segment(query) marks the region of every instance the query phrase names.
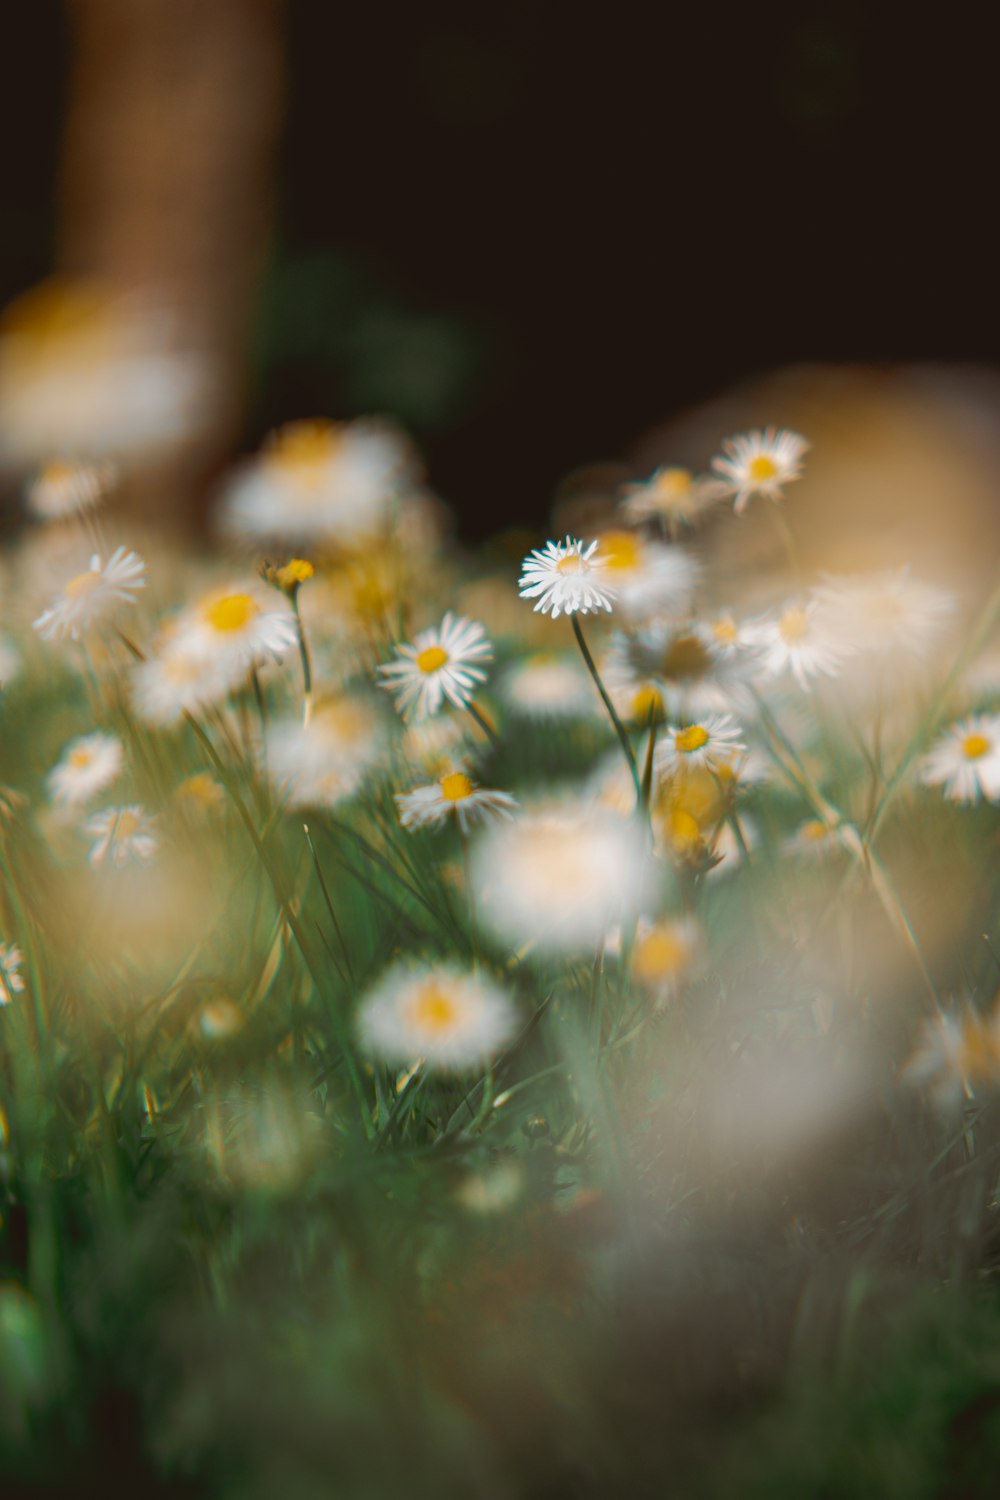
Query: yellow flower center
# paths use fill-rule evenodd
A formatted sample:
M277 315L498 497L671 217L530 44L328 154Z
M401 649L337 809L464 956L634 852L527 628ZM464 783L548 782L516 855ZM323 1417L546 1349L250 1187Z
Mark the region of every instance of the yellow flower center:
M217 600L206 608L205 617L213 629L222 633L230 633L243 630L259 611L259 607L251 596L245 593L234 593Z
M701 828L696 818L683 807L675 806L669 810L666 818L665 829L667 839L674 848L681 852L695 848L701 842Z
M784 641L788 644L794 644L807 636L809 631L809 616L803 608L794 606L783 613L778 622L778 630Z
M638 567L641 561L641 542L635 534L621 530L606 532L601 538L602 553L609 568L617 570L632 570Z
M684 753L691 753L701 749L708 743L710 737L708 732L703 726L695 724L677 732L675 736L675 744L677 749Z
M140 820L136 814L126 809L121 812L117 817L114 829L114 836L119 839L129 838L138 832L140 827Z
M435 645L423 649L416 657L416 664L419 669L426 674L430 674L438 670L449 661L448 653L439 645Z
M88 766L94 757L92 751L84 747L78 747L71 752L69 756L69 764L77 769L82 769Z
M561 558L556 565L556 572L565 575L577 575L586 571L588 566L581 555L574 551Z
M224 794L221 785L206 773L196 773L180 784L177 791L177 796L189 800L198 806L209 807L221 801Z
M735 645L738 639L738 629L733 619L728 616L723 616L714 621L711 628L716 639L724 645Z
M682 933L672 926L660 926L653 929L638 940L633 957L633 974L641 981L651 982L668 978L678 973L683 967L690 955L690 945Z
M281 587L286 589L309 580L314 576L315 570L314 565L305 559L294 558L277 570L277 579Z
M760 454L752 459L748 466L748 475L756 484L766 482L774 478L778 472L778 468L772 457L766 454Z
M671 499L678 498L686 494L692 487L693 479L691 472L683 468L675 467L662 470L656 477L655 488L657 495L665 499Z
M77 470L76 466L63 460L52 460L43 466L40 477L44 483L59 484L73 477Z
M979 733L971 733L962 740L962 749L966 759L979 759L991 749L991 741L985 736Z
M632 718L642 723L646 723L652 713L655 719L662 719L664 706L662 695L657 687L651 684L647 684L640 688L634 696L632 703Z
M436 1034L449 1030L455 1023L459 1013L454 998L431 981L423 986L414 999L411 1010L412 1021L419 1027L429 1033Z
M289 477L309 488L319 488L325 477L325 469L343 443L343 431L340 425L325 419L308 419L287 424L272 434L266 454L267 460Z
M456 802L468 798L474 790L473 784L468 776L461 772L456 771L445 775L439 783L442 795L448 802Z
M668 680L674 681L704 677L710 670L712 665L711 655L702 640L694 635L681 635L674 638L667 647L661 663L661 674Z
M801 835L806 841L817 842L824 840L831 832L829 825L818 819L806 821L800 831Z
M92 569L73 577L64 587L63 593L70 599L77 599L90 593L101 583L103 576L100 570Z

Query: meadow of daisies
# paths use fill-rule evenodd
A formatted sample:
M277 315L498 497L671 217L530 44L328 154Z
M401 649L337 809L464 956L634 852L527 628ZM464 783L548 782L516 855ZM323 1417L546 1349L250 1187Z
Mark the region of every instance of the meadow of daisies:
M121 501L147 446L175 434L193 403L192 375L83 318L16 321L0 353L0 439L25 473L24 520L6 541L0 602L0 1491L58 1491L85 1476L174 1496L463 1496L981 1494L1000 1441L1000 1310L994 1289L1000 1160L996 803L1000 802L1000 676L992 643L1000 595L964 595L910 568L807 576L797 557L796 499L815 455L806 436L782 428L723 434L702 475L666 466L626 487L600 530L461 552L408 442L385 422L299 421L280 429L219 486L210 544L138 530ZM781 563L762 590L712 567L711 536L756 514L772 525Z

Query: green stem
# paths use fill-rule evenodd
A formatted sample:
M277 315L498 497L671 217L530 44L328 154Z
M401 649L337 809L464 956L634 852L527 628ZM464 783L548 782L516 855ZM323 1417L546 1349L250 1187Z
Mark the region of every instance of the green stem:
M596 686L614 727L627 762L634 784L638 806L642 807L642 787L632 747L626 731L616 711L604 685L588 647L576 614L570 616L574 634L588 670Z

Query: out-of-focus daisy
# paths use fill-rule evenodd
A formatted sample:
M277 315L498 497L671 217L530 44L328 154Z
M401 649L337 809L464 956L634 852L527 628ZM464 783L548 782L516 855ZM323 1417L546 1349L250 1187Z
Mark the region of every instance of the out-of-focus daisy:
M95 841L88 856L91 865L111 864L119 868L130 862L147 862L157 853L158 840L153 830L156 821L137 804L108 808L92 816L83 826L83 831Z
M784 485L801 477L801 461L810 445L804 437L787 429L769 429L756 430L727 439L722 443L722 456L712 459L712 467L722 478L735 498L734 511L741 515L754 493L773 499L781 499Z
M473 851L473 875L482 918L499 936L519 946L534 940L542 950L570 953L592 950L611 924L628 921L638 911L651 877L645 842L637 823L581 803L521 817L487 830Z
M605 575L612 587L616 605L633 623L660 617L674 617L687 613L700 570L694 559L681 548L647 540L634 531L616 530L602 533L598 541L605 568Z
M399 746L404 767L419 766L425 772L435 777L443 774L456 766L464 766L477 748L477 735L481 736L482 732L472 719L455 711L446 710L432 719L415 720L407 724L402 733Z
M245 536L285 538L290 540L354 542L378 530L385 522L390 501L402 483L411 479L412 459L408 445L394 429L372 422L336 423L325 419L292 422L273 433L258 456L247 463L232 479L222 500L222 525Z
M27 502L30 513L39 521L52 521L83 513L98 506L117 480L117 468L109 464L89 464L54 459L41 469L27 488Z
M654 763L659 774L672 774L690 767L712 767L719 762L730 763L734 755L746 748L740 737L741 728L730 715L712 715L680 727L668 727L656 748Z
M195 351L179 349L172 314L147 300L125 297L115 289L96 282L54 278L24 294L6 310L0 325L0 450L16 464L47 462L53 454L71 454L81 460L124 459L165 448L200 428L212 411L215 392L205 359Z
M23 955L17 945L0 941L0 1005L8 1005L15 994L24 992L25 982L19 971L23 961Z
M928 785L941 785L945 795L952 800L966 804L978 801L981 797L992 802L1000 802L1000 715L972 715L952 726L939 740L924 759L921 770L921 779Z
M639 723L647 720L650 707L664 706L671 715L688 717L729 710L736 704L743 707L740 695L752 671L753 659L746 654L723 653L709 631L697 621L674 625L661 624L641 629L630 635L615 635L602 664L604 680L619 712Z
M79 806L113 783L119 774L123 763L123 749L121 741L115 736L101 731L75 739L66 747L58 764L49 772L47 780L50 797L58 804L69 807Z
M297 720L280 721L270 726L267 736L267 764L269 775L289 806L300 808L332 806L355 793L366 775L380 758L386 739L383 721L372 704L359 695L342 694L319 699L306 725Z
M590 716L596 711L593 684L576 659L552 655L548 653L536 653L507 668L497 685L498 693L510 707L523 717L541 720L571 719Z
M597 555L599 544L596 540L586 543L567 536L564 544L550 540L543 549L535 549L524 559L519 586L520 598L536 600L534 610L557 618L562 613L611 612L615 592L614 587L607 575L606 558Z
M402 825L409 829L440 826L449 816L454 816L463 833L472 825L496 818L510 818L519 804L508 794L478 787L462 770L452 770L430 785L417 787L408 793L394 795Z
M184 779L176 789L174 795L177 805L185 811L201 817L214 812L225 803L226 793L222 784L206 772L198 772Z
M439 626L419 632L413 642L398 646L396 660L378 667L380 685L393 694L397 708L403 716L427 717L437 713L446 699L458 708L466 707L474 695L477 683L485 682L486 674L477 663L492 660L492 648L481 623L457 616L448 611Z
M89 569L69 579L54 603L32 623L42 638L48 640L69 637L75 641L89 628L105 619L122 603L135 603L135 593L145 586L145 563L138 555L119 546L104 565L97 553L93 555Z
M481 974L472 974L444 964L421 967L398 965L386 972L360 1005L357 1026L361 1046L369 1054L389 1064L424 1062L431 1070L452 1071L480 1065L503 1048L515 1035L518 1017L513 1001L505 990Z
M834 638L840 637L855 651L889 657L900 653L922 658L937 641L955 607L955 598L943 590L911 577L907 567L895 571L828 579L814 591L823 628Z
M904 1072L910 1082L919 1086L930 1085L936 1104L943 1109L958 1107L963 1097L972 1097L977 1090L995 1088L1000 1084L1000 1019L995 1012L983 1016L968 1006L958 1013L942 1014L924 1023L915 1052L907 1062Z
M151 725L166 726L176 723L187 713L195 715L226 697L234 685L234 674L227 663L210 660L190 647L186 639L179 636L175 628L168 628L163 634L154 653L133 667L130 680L132 704L137 716Z
M178 653L213 664L237 678L269 658L278 659L298 643L298 631L293 612L253 587L215 590L183 612L173 624L172 630Z
M813 817L803 822L785 842L785 849L790 854L809 861L822 861L834 854L842 852L845 846L841 826L835 821Z
M621 511L628 521L634 523L657 521L673 536L682 528L693 526L710 507L729 492L728 487L719 480L708 477L697 478L686 468L664 466L657 469L647 481L625 487L620 504Z
M700 930L692 917L665 918L655 922L640 917L632 953L632 977L661 1004L665 1003L675 992L691 968L699 948Z
M203 1005L195 1018L195 1026L200 1036L211 1043L229 1040L241 1030L244 1023L243 1012L233 999L226 996L221 996Z
M814 679L819 676L835 677L852 648L832 634L819 610L815 599L787 604L780 614L761 618L747 623L746 631L750 640L760 648L761 670L765 676L776 678L789 672L803 691L809 692Z

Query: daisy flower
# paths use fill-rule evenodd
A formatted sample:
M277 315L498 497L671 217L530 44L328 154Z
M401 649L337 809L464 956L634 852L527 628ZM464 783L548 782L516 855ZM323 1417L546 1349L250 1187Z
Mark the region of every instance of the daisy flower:
M615 635L605 657L602 674L617 710L626 717L645 723L651 706L658 710L661 705L680 718L728 710L740 698L757 660L746 653L728 653L719 646L710 631L698 621L676 625L656 624L627 635Z
M69 579L54 603L32 623L44 640L70 638L77 641L85 630L104 619L121 603L135 603L135 593L145 586L145 563L137 554L119 546L104 565L98 554L92 555L90 569Z
M215 590L183 613L174 623L172 630L178 652L192 659L216 664L223 673L231 673L234 683L268 658L277 659L298 643L298 631L294 615L288 608L254 589Z
M454 815L463 834L474 824L496 818L510 818L518 805L515 799L506 793L479 788L462 770L452 770L431 785L419 786L409 793L395 794L394 799L397 805L402 826L409 829L441 826L450 815Z
M747 637L760 649L760 664L763 675L774 678L789 671L803 692L811 691L812 680L821 675L835 677L852 648L832 634L814 598L808 601L788 603L779 615L761 618L746 624Z
M605 577L606 559L596 556L599 544L596 539L588 544L567 536L564 544L549 540L544 549L533 550L523 562L519 588L520 598L536 600L534 610L557 618L561 614L598 612L602 609L611 613L615 590Z
M943 590L911 577L907 567L877 574L828 579L814 591L824 626L834 638L839 635L852 649L870 655L888 656L905 653L918 658L924 657L939 638L955 608L955 598Z
M633 946L631 972L634 980L654 996L658 1003L663 1004L674 994L692 966L700 945L700 931L697 923L691 917L665 918L655 922L640 917Z
M785 851L791 855L813 862L819 862L843 850L844 844L839 823L814 817L803 822L793 834L788 837L785 843Z
M498 692L511 709L523 717L543 721L589 717L595 713L593 684L576 659L556 656L546 653L536 653L508 668L497 685Z
M801 460L810 446L807 440L797 433L784 429L769 428L764 431L756 430L725 440L722 445L723 456L712 459L712 467L721 477L735 498L735 514L742 514L752 496L757 493L772 499L781 499L784 485L801 477Z
M89 855L89 862L94 866L110 863L118 868L132 861L145 862L155 856L159 842L153 832L154 821L138 804L108 808L90 818L83 826L83 831L95 840Z
M136 714L147 723L164 727L177 723L186 713L194 715L225 698L235 684L233 672L223 663L209 660L194 650L186 639L179 638L175 629L171 628L165 632L155 653L132 668L130 679L132 705Z
M966 804L977 802L981 797L991 802L1000 802L1000 715L971 715L951 727L924 758L920 778L928 785L941 785L946 796L954 801Z
M457 708L465 708L474 696L476 684L485 681L487 675L476 663L492 660L492 647L481 624L463 617L456 617L449 611L438 626L420 632L412 642L398 647L396 660L378 667L379 685L393 694L397 710L405 717L425 718L437 714L446 698Z
M39 521L54 521L81 514L94 508L103 500L117 479L117 468L110 464L90 464L57 460L48 463L41 469L27 489L28 510Z
M964 1097L972 1097L977 1087L995 1087L1000 1081L1000 1020L995 1014L985 1016L966 1006L960 1014L940 1014L923 1025L916 1049L903 1070L910 1082L919 1086L930 1084L935 1101L941 1109L956 1108Z
M5 311L0 329L0 447L17 464L45 463L54 454L72 454L80 459L101 460L163 450L199 430L213 415L216 390L206 359L195 350L179 348L174 316L148 299L124 296L114 287L84 279L52 278L24 294Z
M482 919L501 938L519 946L534 940L543 951L557 953L592 952L604 931L616 922L626 922L638 912L650 874L644 838L636 822L583 803L528 815L495 826L482 835L473 851L473 879Z
M299 719L276 722L269 727L266 744L268 774L289 808L330 807L354 794L371 768L377 763L385 743L385 731L381 718L372 705L361 696L342 694L319 700L305 726Z
M671 775L696 767L712 768L719 762L729 764L736 754L746 749L740 738L741 729L731 715L709 715L699 722L690 723L683 727L668 727L656 748L654 763L657 773Z
M25 982L19 971L24 959L19 946L0 941L0 1005L7 1005L12 1001L14 994L24 992Z
M121 741L115 736L100 731L75 739L66 747L59 762L48 774L47 781L50 798L61 806L74 807L84 803L111 784L119 775L123 761L123 749Z
M721 481L708 477L697 478L686 468L665 466L657 468L648 481L624 487L620 504L621 512L630 523L657 521L673 536L682 528L693 526L711 505L728 493L728 488Z
M304 420L287 424L272 434L261 452L236 474L223 497L221 519L225 528L250 538L269 537L311 542L333 539L352 542L379 530L386 518L389 503L402 481L409 478L412 460L408 446L397 432L373 422L336 423L328 420Z
M603 533L598 540L608 579L612 584L616 601L626 616L636 622L658 616L683 614L687 612L700 572L696 561L681 548L647 540L634 531L615 530Z
M456 1071L482 1064L512 1040L517 1028L517 1012L508 992L479 973L473 974L445 964L415 968L401 964L390 969L362 1001L357 1020L358 1037L364 1051L388 1064L411 1064L420 1060L433 1070Z

